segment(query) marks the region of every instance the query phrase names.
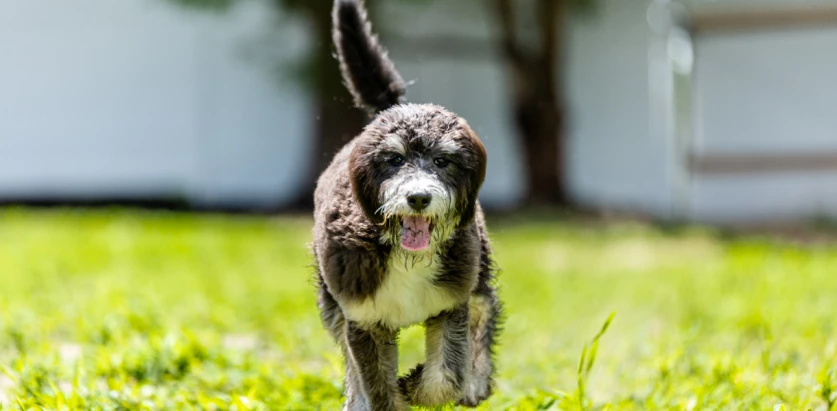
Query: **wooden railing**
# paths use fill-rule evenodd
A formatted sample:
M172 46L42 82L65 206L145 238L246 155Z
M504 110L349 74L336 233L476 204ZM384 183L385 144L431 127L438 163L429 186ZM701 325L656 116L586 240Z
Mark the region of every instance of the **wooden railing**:
M740 31L769 30L837 25L837 6L776 7L767 9L709 10L711 9L697 10L692 14L690 30L697 35L706 33Z
M753 173L784 172L837 171L837 152L831 153L801 153L768 155L744 154L691 154L689 167L691 172L701 174L732 174Z

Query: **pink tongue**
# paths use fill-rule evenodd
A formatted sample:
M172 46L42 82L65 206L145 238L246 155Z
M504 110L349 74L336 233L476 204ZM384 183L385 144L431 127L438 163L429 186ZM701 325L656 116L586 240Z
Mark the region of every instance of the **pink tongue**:
M410 216L403 219L403 231L401 244L406 250L417 251L422 250L429 246L430 238L430 224L428 219L422 217Z

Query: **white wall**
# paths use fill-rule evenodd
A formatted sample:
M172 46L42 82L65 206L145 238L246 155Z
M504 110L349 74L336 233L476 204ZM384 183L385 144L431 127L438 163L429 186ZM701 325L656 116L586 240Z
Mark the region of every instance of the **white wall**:
M183 11L156 0L25 0L0 0L0 91L0 195L7 197L59 196L64 197L130 196L183 194L201 200L267 200L292 194L298 187L295 171L303 166L301 153L309 143L299 136L307 135L306 94L287 81L277 83L272 72L243 58L244 47L274 27L272 15L255 3L247 3L230 15L216 16ZM286 26L282 33L275 33L289 59L304 46L299 27Z
M306 49L305 29L292 19L278 19L262 2L242 2L233 12L216 15L178 9L160 0L0 0L0 197L100 197L180 194L205 204L245 202L270 204L288 198L300 190L302 172L310 155L309 128L313 121L306 94L293 79L276 75L274 65L296 61ZM596 207L639 210L666 218L672 211L671 132L667 129L666 82L654 53L657 38L648 27L646 0L603 0L594 16L574 19L571 26L565 82L570 111L569 174L571 190L582 203ZM698 149L713 152L837 149L837 117L831 115L837 101L830 87L837 65L832 45L837 44L837 29L704 37L697 41ZM450 58L393 46L391 56L411 85L408 90L409 101L439 103L466 117L487 145L490 165L481 200L489 207L512 206L522 195L520 155L509 116L503 66L494 54L475 58ZM693 218L711 220L805 216L837 210L837 177L823 173L698 179L689 191ZM388 3L379 13L403 36L448 35L490 44L496 33L493 19L480 1L465 1L423 6Z
M659 97L650 93L649 76L654 81L666 81L656 76L649 64L649 42L652 36L646 17L646 2L635 0L603 0L592 18L577 19L572 26L566 85L569 99L571 140L569 165L573 192L586 204L598 207L641 211L664 217L669 215L672 203L667 165L667 134L658 128L664 113L651 112Z
M63 197L180 194L204 203L270 202L288 198L300 188L300 173L309 154L308 128L312 121L305 94L287 78L278 80L265 62L248 59L248 49L261 41L276 46L250 50L250 56L273 50L279 63L293 61L305 47L304 31L286 18L277 30L275 17L257 2L244 2L230 14L211 15L180 10L157 0L62 0L0 0L0 54L7 63L0 67L0 192L5 197L59 196ZM599 19L576 24L570 50L569 90L573 125L569 158L571 185L581 198L594 204L628 204L654 210L666 201L658 173L661 163L647 132L644 11L615 0L608 0ZM513 205L522 193L521 163L509 116L502 64L494 57L473 60L433 58L394 48L392 55L405 77L416 82L408 90L410 101L439 103L466 117L487 145L490 161L482 198L487 205L498 207ZM495 22L479 2L458 2L436 7L389 6L383 11L404 35L453 34L491 43Z
M306 138L311 120L305 93L286 78L278 80L265 62L248 59L248 49L261 41L276 47L251 50L249 56L276 50L279 63L293 61L305 47L304 31L286 18L277 30L275 16L256 2L245 2L231 14L202 14L177 9L158 0L62 0L0 0L0 54L6 62L0 69L0 194L7 197L61 196L65 197L180 194L204 203L279 201L297 192L310 145ZM569 158L571 187L589 203L629 204L654 210L666 201L658 170L662 164L647 133L644 11L610 0L605 3L600 20L580 23L573 28L568 82L573 124ZM410 101L439 103L466 117L487 145L490 161L482 197L487 206L512 206L522 195L521 163L509 116L503 68L496 56L479 59L440 59L393 48L393 57L406 78L416 82L408 90ZM494 22L480 2L459 2L437 7L389 6L384 12L405 35L449 34L492 42Z
M696 38L696 121L699 125L695 138L696 150L703 153L722 154L765 154L837 152L837 95L834 84L837 73L837 56L833 52L837 43L837 28L786 29L774 32L707 34ZM692 194L694 217L701 220L760 220L774 218L802 218L823 215L837 216L837 172L773 172L760 174L696 176Z
M0 53L3 60L0 78L0 156L0 177L4 192L55 191L79 190L92 192L106 186L143 190L158 187L167 190L178 189L177 177L188 174L193 166L192 151L194 124L190 111L194 93L192 57L196 32L178 16L166 10L144 10L140 2L108 2L77 0L64 2L7 0L0 2Z
M675 200L676 167L671 167L676 124L671 123L671 77L665 72L671 68L657 55L660 37L648 28L646 10L632 1L604 1L596 19L576 21L573 30L567 82L573 116L572 179L578 197L597 207L642 210L664 218L677 212ZM837 41L837 28L804 28L744 33L703 34L694 39L695 57L693 96L694 147L698 152L720 154L764 154L837 152L837 97L833 86L837 70L837 56L832 52ZM805 219L822 215L837 217L837 172L780 172L744 175L693 175L687 191L688 217L698 221L719 222ZM730 1L723 3L690 0L690 6L739 7L767 7L767 2ZM788 7L799 3L777 0L770 4ZM829 4L818 0L805 3Z

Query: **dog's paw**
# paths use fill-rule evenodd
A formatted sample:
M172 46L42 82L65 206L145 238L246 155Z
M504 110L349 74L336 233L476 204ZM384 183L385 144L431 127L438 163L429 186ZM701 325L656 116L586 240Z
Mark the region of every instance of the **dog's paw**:
M453 382L453 378L442 370L436 370L434 367L428 368L421 364L404 376L399 378L399 388L401 392L411 405L428 406L437 406L446 404L455 401L461 397L461 389Z
M344 402L341 411L371 411L373 408L363 396L359 396L347 398ZM384 408L391 409L394 411L409 411L410 407L404 398L400 393L395 393L394 402L394 408L387 406ZM381 408L380 406L374 408L375 409Z
M398 386L401 394L411 405L416 403L414 399L416 397L421 385L421 379L424 366L423 364L419 364L407 374L398 378Z
M476 407L488 398L492 393L490 381L483 379L475 378L468 382L466 386L462 397L457 401L457 405L472 408Z

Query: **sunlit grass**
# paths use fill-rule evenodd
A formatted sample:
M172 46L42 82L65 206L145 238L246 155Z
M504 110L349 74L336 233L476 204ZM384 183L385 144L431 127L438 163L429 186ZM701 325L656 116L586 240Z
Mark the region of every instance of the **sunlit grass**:
M336 410L341 404L341 356L320 326L316 310L307 243L310 238L310 221L303 218L227 217L120 211L0 211L0 409L221 409ZM837 399L837 249L825 246L802 247L754 239L724 240L702 229L670 234L632 223L593 228L577 223L498 220L491 223L508 317L498 357L497 393L482 409L771 409L782 404L788 409L828 409ZM402 332L402 370L422 358L421 328L415 327ZM617 313L606 333L594 340L611 312Z

